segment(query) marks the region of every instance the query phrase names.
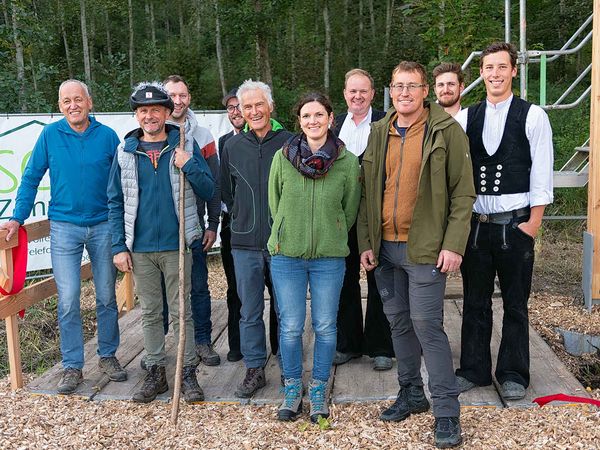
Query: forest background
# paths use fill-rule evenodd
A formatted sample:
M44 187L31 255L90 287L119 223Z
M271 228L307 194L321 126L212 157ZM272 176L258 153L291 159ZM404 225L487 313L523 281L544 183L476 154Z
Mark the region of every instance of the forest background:
M222 109L221 100L224 93L248 78L260 79L273 87L277 118L289 128L294 130L293 106L302 93L314 89L329 93L337 113L346 110L342 94L345 72L356 66L371 72L376 84L375 108L383 108L383 87L389 84L391 70L401 60L419 60L429 71L442 61L464 62L471 52L481 50L491 42L504 39L504 2L496 0L417 0L409 2L394 0L324 0L302 1L280 0L180 0L173 2L152 0L1 0L0 37L0 113L57 112L57 86L66 78L79 78L90 85L96 111L129 111L128 100L133 84L143 80L161 80L170 74L180 74L189 82L193 109ZM558 50L592 12L592 0L528 0L527 5L527 49ZM555 168L560 168L573 152L589 136L589 99L573 110L549 112L554 132ZM553 103L591 61L591 42L578 54L557 59L548 68L548 101ZM558 190L555 203L546 214L585 214L587 188ZM531 65L528 74L528 99L536 103L539 90L539 66ZM519 3L512 0L512 42L519 43ZM482 84L462 101L466 106L485 97ZM467 84L478 77L478 58L466 70ZM589 74L582 87L572 93L572 102L589 84ZM518 81L513 84L518 94Z

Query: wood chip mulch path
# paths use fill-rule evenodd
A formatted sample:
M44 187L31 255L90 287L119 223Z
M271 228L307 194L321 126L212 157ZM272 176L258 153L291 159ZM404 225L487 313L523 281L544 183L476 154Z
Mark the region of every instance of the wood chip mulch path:
M432 415L428 413L413 416L401 423L385 423L378 420L379 413L390 402L332 405L331 429L321 430L318 425L309 424L307 414L296 422L284 423L275 420L277 406L246 406L215 404L181 405L178 426L170 424L170 404L159 402L143 405L120 401L89 402L78 398L55 396L34 396L23 390L11 393L6 379L0 382L0 449L193 449L390 449L394 448L419 449L433 448ZM600 440L600 409L592 407L550 407L524 409L462 408L463 448L482 449L534 448L539 449L596 449Z

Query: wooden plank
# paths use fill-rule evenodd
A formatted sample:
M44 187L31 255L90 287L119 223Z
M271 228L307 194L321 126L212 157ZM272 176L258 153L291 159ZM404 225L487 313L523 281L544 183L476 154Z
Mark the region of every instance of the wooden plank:
M392 369L385 371L375 371L372 367L372 358L365 356L359 358L353 359L345 364L335 367L335 374L332 393L332 403L338 403L355 402L379 400L388 400L396 398L399 388L397 376L397 368L395 360ZM366 281L365 279L362 305L363 311L363 318L366 317Z
M5 292L11 292L13 285L13 280L14 276L13 265L12 249L4 249L0 251L0 285Z
M49 220L44 220L36 222L25 224L24 226L27 232L28 240L30 242L49 236L50 232L50 224Z
M550 348L534 329L530 325L529 329L530 351L530 384L524 399L515 401L504 401L507 407L538 407L532 400L537 397L560 393L589 397L588 393L578 380L573 376ZM502 330L503 307L500 301L493 302L494 319L492 345L492 355L494 366L494 371L498 352ZM497 390L499 388L498 382L494 380ZM562 403L552 403L557 406Z
M587 223L587 231L593 236L592 277L592 299L600 299L600 174L600 59L600 0L594 0L593 5L594 14L592 40L592 61L590 107L590 138L589 169Z
M453 361L455 369L459 367L460 363L461 339L462 313L462 301L446 300L444 311L444 327L449 339L453 357ZM477 387L466 392L460 394L459 399L461 406L475 406L498 407L503 407L503 404L493 384L489 386Z
M11 296L3 297L0 302L0 320L12 315L16 314L21 310L32 306L42 300L56 294L56 284L54 278L49 278L31 285L25 288L17 294ZM89 262L81 266L81 280L86 280L92 278L91 264Z
M17 315L12 315L5 319L7 339L10 373L11 389L14 390L23 387L23 383L22 368L20 352L20 346L18 330L18 320Z
M84 346L84 359L85 363L83 371L84 381L77 389L76 395L91 398L97 391L96 386L101 378L98 373L93 369L97 367L98 360L97 351L97 338L92 338ZM119 321L119 325L121 332L121 341L125 349L134 341L141 339L140 326L141 309L137 307L134 311L122 317ZM60 362L47 371L40 377L33 380L28 386L29 390L35 393L52 394L57 394L56 387L62 374L62 366ZM127 366L126 362L128 358L127 353L120 348L116 354L123 366ZM121 384L119 383L109 383L112 384Z

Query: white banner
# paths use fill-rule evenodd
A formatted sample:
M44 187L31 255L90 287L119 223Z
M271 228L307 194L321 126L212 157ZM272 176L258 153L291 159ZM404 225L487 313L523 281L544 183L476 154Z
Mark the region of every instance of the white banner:
M45 125L63 118L61 114L11 114L0 116L0 222L6 221L12 216L17 192L21 180L21 176L40 133ZM230 131L231 127L226 112L214 111L197 111L196 115L199 125L209 129L216 141L222 135ZM102 123L114 129L121 140L130 131L139 127L132 113L96 113L95 117ZM29 243L28 271L40 270L51 268L50 251L50 237ZM34 222L46 219L50 197L49 177L47 172L40 184L32 212L26 223ZM83 260L87 260L86 254Z

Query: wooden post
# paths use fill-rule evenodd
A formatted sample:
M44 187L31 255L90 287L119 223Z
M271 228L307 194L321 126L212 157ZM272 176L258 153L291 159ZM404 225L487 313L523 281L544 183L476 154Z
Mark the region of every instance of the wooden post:
M593 26L592 49L591 93L590 106L590 140L589 163L588 202L588 217L587 228L593 239L592 274L592 299L600 299L600 182L600 67L600 0L593 0Z
M9 360L10 372L11 389L15 390L23 387L23 381L19 339L18 328L18 318L16 314L10 316L5 319L7 338L7 343Z
M126 272L122 282L125 283L125 306L128 312L134 308L134 302L133 281L133 277L131 272Z

